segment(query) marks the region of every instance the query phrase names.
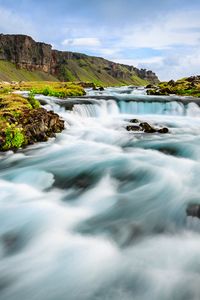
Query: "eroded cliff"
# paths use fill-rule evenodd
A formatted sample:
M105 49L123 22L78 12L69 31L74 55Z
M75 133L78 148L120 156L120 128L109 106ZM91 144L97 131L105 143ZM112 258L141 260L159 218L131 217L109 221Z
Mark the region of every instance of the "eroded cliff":
M7 61L13 63L18 69L25 69L29 71L40 71L50 75L52 75L62 81L75 81L79 80L84 81L92 81L98 84L116 85L119 84L129 84L142 85L148 82L153 83L158 83L158 78L155 73L149 70L135 68L135 67L112 62L100 57L95 57L73 52L53 50L52 45L34 41L30 36L22 35L8 35L0 34L0 61Z

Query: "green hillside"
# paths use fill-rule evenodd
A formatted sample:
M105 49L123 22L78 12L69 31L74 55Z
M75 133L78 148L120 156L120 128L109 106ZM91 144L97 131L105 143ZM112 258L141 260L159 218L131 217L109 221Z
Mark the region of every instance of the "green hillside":
M29 71L25 69L20 69L16 68L15 64L12 63L7 61L1 60L0 61L0 81L9 81L7 82L14 81L58 81L58 79L57 78L53 76L48 74L41 71Z
M122 65L118 64L115 70L115 74L112 74L112 70L109 69L108 62L101 58L85 56L84 58L78 59L70 59L60 66L59 71L59 79L67 81L89 81L93 82L98 85L113 85L111 86L128 84L135 85L145 85L149 82L140 78L134 71L130 71ZM118 74L118 76L115 75Z

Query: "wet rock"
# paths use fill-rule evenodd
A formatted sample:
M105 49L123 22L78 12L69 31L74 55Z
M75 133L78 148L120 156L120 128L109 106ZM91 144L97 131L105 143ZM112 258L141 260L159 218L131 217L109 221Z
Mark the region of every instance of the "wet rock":
M200 219L200 204L191 204L187 207L186 212L187 216L195 217Z
M164 134L169 133L169 129L166 127L164 127L160 129L159 128L157 132L160 133Z
M149 84L144 88L148 89L152 89L156 88L156 86L151 84Z
M47 141L48 137L54 137L56 132L57 133L61 132L64 128L64 121L60 119L60 117L55 113L51 111L47 111L42 108L38 108L40 109L34 109L30 111L29 110L25 111L19 122L22 126L24 130L25 136L27 140L27 144L32 144L36 142L40 142Z
M95 91L104 91L105 90L104 87L101 86L101 87L92 86L94 87L92 89Z
M140 123L139 125L142 130L146 133L155 133L157 130L148 123L146 122L142 122L144 123Z
M129 125L126 127L127 131L140 131L141 130L140 126Z
M128 121L131 123L137 123L141 122L137 119L132 119Z
M128 121L131 123L136 124L140 123L138 124L140 125L128 125L126 128L127 131L142 131L146 133L159 133L164 134L169 133L169 129L166 127L160 128L158 129L153 127L153 126L146 122L141 122L137 119L133 119Z

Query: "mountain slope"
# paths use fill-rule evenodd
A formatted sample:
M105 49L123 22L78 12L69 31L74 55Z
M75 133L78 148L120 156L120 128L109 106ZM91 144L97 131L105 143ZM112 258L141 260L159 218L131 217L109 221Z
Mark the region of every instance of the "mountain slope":
M58 81L58 79L52 75L44 72L42 71L29 71L25 69L22 68L22 69L17 68L15 64L8 61L0 60L0 81L8 81L6 82L15 81Z
M158 83L158 79L154 72L142 69L140 70L132 66L115 63L99 57L95 57L73 52L52 50L52 46L44 43L36 42L30 37L25 35L6 35L0 34L0 80L46 80L77 81L91 81L97 84L106 85L119 85L123 84L142 85L149 83Z

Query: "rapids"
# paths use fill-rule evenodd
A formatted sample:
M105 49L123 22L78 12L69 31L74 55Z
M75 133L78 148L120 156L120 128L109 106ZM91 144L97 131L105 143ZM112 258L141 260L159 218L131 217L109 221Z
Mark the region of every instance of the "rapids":
M164 300L200 300L200 223L198 219L186 217L187 206L192 203L200 203L200 107L194 102L188 102L186 98L172 97L153 98L145 95L145 89L125 88L109 88L102 92L87 91L88 95L84 98L71 100L71 110L66 109L68 100L60 101L52 97L37 96L47 109L54 109L66 122L66 129L54 139L29 147L16 153L0 153L0 300ZM147 121L154 125L168 126L170 134L149 134L129 132L125 129L131 118Z

